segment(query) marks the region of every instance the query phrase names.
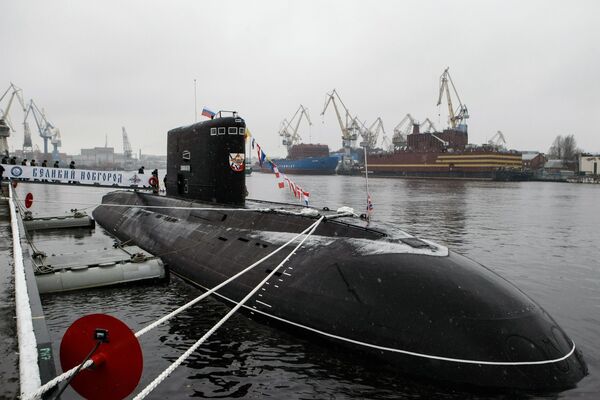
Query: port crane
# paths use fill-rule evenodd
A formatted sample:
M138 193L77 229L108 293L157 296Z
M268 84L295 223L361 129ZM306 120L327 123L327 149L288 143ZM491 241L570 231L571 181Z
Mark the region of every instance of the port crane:
M60 160L58 147L59 148L62 144L60 133L58 129L50 122L48 120L44 112L36 104L32 98L25 110L24 125L25 135L24 146L27 144L31 145L31 135L28 123L27 121L30 114L33 115L40 136L44 141L44 154L48 154L48 142L50 141L53 146L52 157L54 161Z
M410 113L407 113L405 117L397 124L393 131L392 143L395 149L400 149L406 146L407 142L406 136L411 133L414 125L418 125L418 122L414 119Z
M371 126L367 128L364 122L361 122L356 118L355 120L361 123L362 127L360 131L361 136L365 145L365 146L360 145L369 149L376 149L378 139L381 132L385 136L385 131L381 117L378 117L371 125Z
M61 135L60 134L60 130L57 128L55 131L54 135L52 136L51 143L53 147L52 156L53 160L58 161L56 160L60 160L60 154L59 149L62 145Z
M0 109L0 154L4 154L8 155L8 137L10 136L10 132L14 130L8 116L15 97L20 104L23 111L25 111L25 103L22 94L22 90L16 86L11 82L9 86L0 98L0 104L8 95L8 101L4 110Z
M130 160L132 157L132 148L130 143L128 137L125 127L122 127L123 150L123 153L126 160Z
M298 131L301 122L304 117L310 126L313 126L309 116L308 109L301 104L295 113L289 121L285 118L282 122L281 128L278 134L283 137L282 144L286 146L288 151L289 151L292 146L299 143L301 140L300 134L299 136ZM293 128L291 127L295 120L295 125Z
M392 142L390 141L389 137L385 134L383 134L382 139L382 147L385 153L386 152L393 152L394 150L394 146Z
M333 104L334 109L339 123L342 134L342 141L344 149L351 149L356 142L360 128L356 122L355 118L351 116L350 112L343 102L335 89L330 93L325 94L327 97L321 116L323 116L328 108L329 104ZM344 121L342 118L339 105L343 108L344 114Z
M420 132L424 133L428 133L437 132L437 130L435 126L432 121L428 118L426 118L420 125Z
M498 130L497 133L488 140L487 144L492 147L496 149L501 149L505 148L506 142L505 138L502 132Z
M321 116L323 116L328 108L329 104L333 104L334 109L336 114L342 135L342 146L344 150L344 154L342 156L340 168L343 170L350 170L352 167L352 157L351 153L352 149L355 145L357 139L360 132L360 126L350 112L343 102L335 88L331 93L327 93L324 107ZM343 118L340 112L340 105L344 114Z
M440 106L445 93L447 99L449 124L452 129L458 129L466 132L467 128L466 121L469 117L467 106L461 102L460 98L449 72L449 66L444 71L440 78L440 82L439 95L437 105ZM458 102L458 108L454 109L452 102L450 85Z

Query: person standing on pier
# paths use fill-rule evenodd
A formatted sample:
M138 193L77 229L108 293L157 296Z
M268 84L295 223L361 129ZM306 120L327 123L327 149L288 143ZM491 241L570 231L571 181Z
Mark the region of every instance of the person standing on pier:
M47 160L43 160L42 164L41 165L42 167L47 168ZM48 182L48 180L44 179L42 179L42 182Z
M22 166L27 166L27 159L23 159L21 163ZM27 181L30 179L26 178L18 178L22 181Z
M69 165L69 169L75 169L75 162L72 160ZM68 181L69 184L73 184L77 182L74 181Z
M159 192L159 187L158 170L156 169L155 168L152 172L152 176L154 179L154 183L152 186L153 194L158 194Z
M0 183L3 179L3 174L5 170L3 166L0 163ZM4 165L4 162L3 163Z
M59 162L60 161L56 160L53 165L53 168L59 168ZM53 182L57 183L61 181L58 180L53 180Z
M144 174L144 168L146 167L142 166L141 166L138 171L138 174Z
M1 165L2 164L8 164L8 157L6 154L2 159Z
M37 165L34 159L33 158L30 162L30 166L34 167L37 166ZM34 181L39 181L38 179L34 179Z
M16 165L16 156L13 156L10 160L10 164L12 165Z

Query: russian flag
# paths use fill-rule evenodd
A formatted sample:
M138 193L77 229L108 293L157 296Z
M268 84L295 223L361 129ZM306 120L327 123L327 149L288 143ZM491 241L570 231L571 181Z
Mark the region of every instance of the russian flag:
M212 119L216 115L215 112L214 112L207 108L203 108L201 115Z

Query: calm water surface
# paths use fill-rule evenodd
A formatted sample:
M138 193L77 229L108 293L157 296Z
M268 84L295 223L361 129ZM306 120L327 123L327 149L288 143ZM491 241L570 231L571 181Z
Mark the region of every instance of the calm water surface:
M444 244L479 261L514 283L548 311L583 351L591 373L576 388L562 393L521 396L529 398L599 398L600 387L600 186L535 182L511 183L377 179L369 179L375 209L374 220ZM345 399L382 398L515 398L510 394L465 392L458 388L437 386L429 382L417 382L374 365L367 365L349 355L337 353L321 345L254 322L238 314L225 324L216 334L154 391L151 397L169 399L195 397L204 398ZM62 335L71 323L83 315L99 312L115 315L136 330L199 295L200 291L173 277L169 283L92 290L42 297L56 355ZM213 299L208 299L173 320L143 336L141 342L144 353L144 373L137 392L153 379L228 311L227 307ZM296 176L295 180L310 191L313 205L335 208L344 205L364 211L364 178L337 176ZM65 202L98 203L106 189L59 186L19 185L20 196L31 190L37 201L32 208L37 215L60 215L72 208L94 207ZM94 231L49 232L33 235L37 247L49 253L81 252L111 246L114 241L98 226ZM287 191L278 189L274 175L254 174L246 180L251 198L290 202L292 198ZM70 389L64 398L78 398Z

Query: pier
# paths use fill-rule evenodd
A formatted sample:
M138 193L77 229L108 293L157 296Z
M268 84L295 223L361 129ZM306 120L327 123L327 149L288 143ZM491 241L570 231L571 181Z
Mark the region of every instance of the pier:
M13 188L2 183L2 198L0 198L0 234L3 239L0 244L0 305L0 355L3 361L0 368L0 378L4 395L8 397L26 397L43 384L55 377L57 368L35 278L31 256L24 236L25 228L13 200Z

